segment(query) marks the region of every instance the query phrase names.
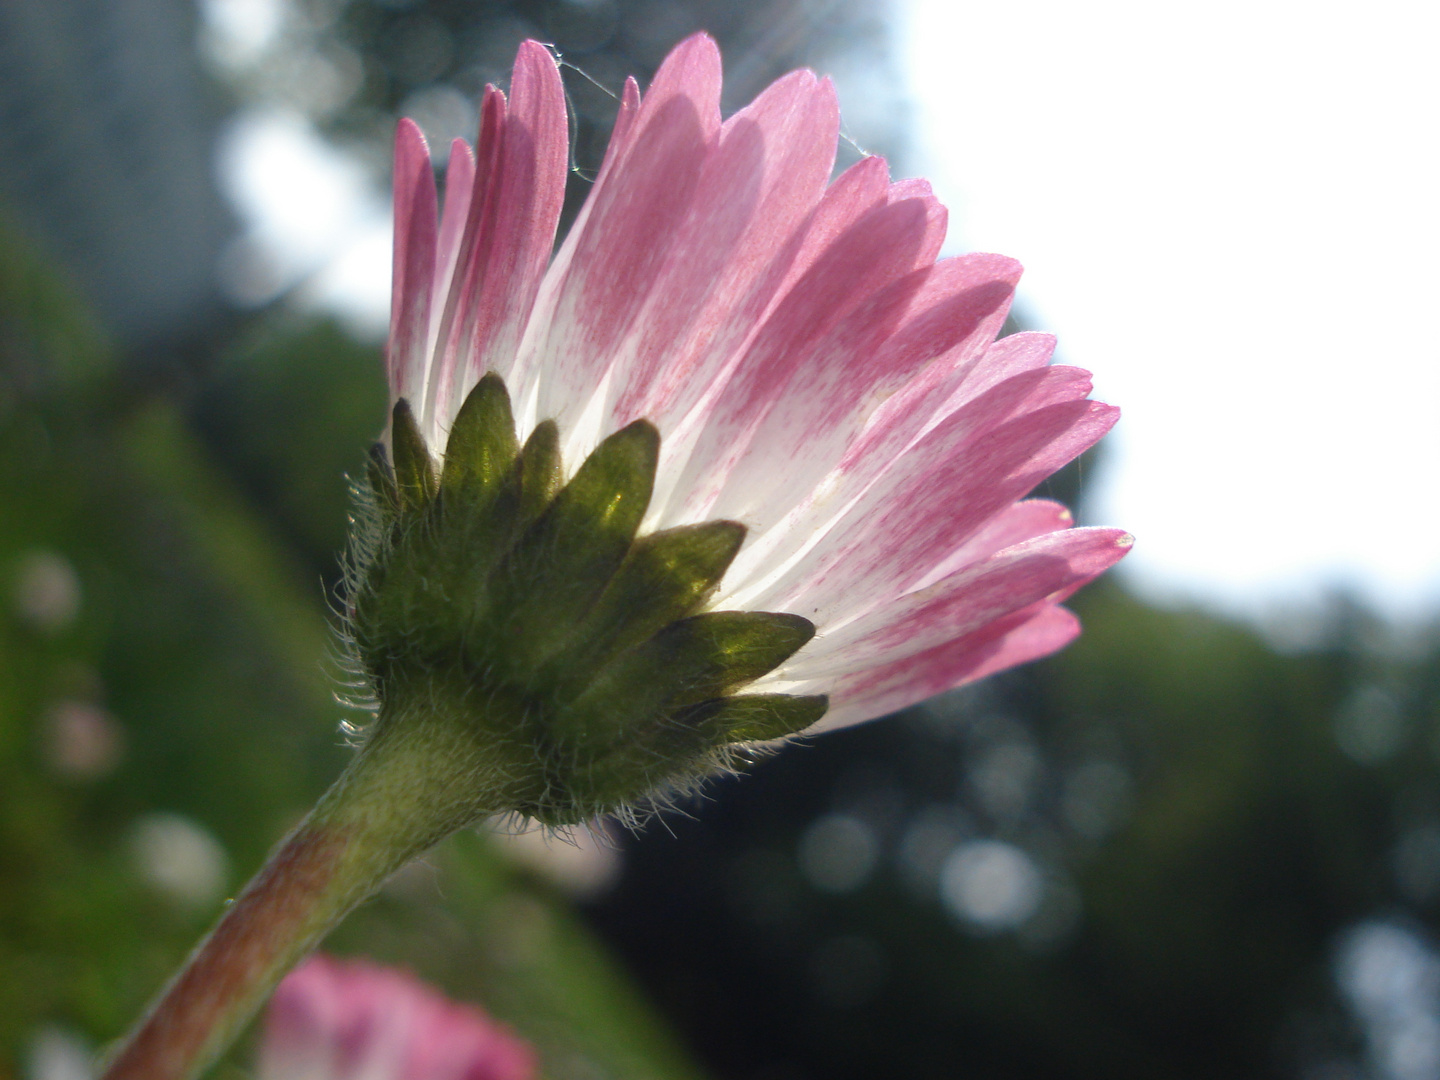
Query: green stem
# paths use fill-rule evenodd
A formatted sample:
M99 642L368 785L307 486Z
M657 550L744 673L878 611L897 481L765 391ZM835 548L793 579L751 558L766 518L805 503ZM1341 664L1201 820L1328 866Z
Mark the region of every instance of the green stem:
M154 1003L111 1060L102 1080L190 1080L214 1062L238 1035L284 975L350 911L375 892L392 873L454 831L486 815L487 761L471 730L432 713L424 717L381 716L370 739L308 817L283 841Z

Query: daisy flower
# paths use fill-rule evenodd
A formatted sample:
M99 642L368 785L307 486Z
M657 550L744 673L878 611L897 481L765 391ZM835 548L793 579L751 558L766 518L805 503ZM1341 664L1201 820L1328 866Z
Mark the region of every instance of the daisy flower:
M797 70L722 122L720 54L711 38L696 34L668 55L645 97L628 81L610 144L585 206L551 259L568 165L564 96L555 60L535 41L520 46L509 95L486 91L478 146L451 145L441 212L426 141L414 123L402 120L396 140L394 285L388 372L396 423L371 475L385 521L356 561L358 663L374 679L378 696L472 697L497 743L525 742L501 753L506 771L532 774L506 806L550 821L576 820L691 783L755 742L861 722L1062 647L1079 629L1060 601L1122 557L1131 539L1118 529L1075 528L1063 506L1023 496L1105 433L1118 410L1089 400L1089 373L1050 363L1054 339L1028 332L998 339L1021 267L1009 257L980 254L938 260L947 215L923 180L889 181L885 160L869 156L831 182L839 115L831 82ZM669 605L647 602L663 572L633 569L658 545L655 562L687 562ZM726 640L684 655L655 643L709 623ZM565 481L593 489L563 542L545 520L567 514ZM523 475L533 466L542 476L529 509ZM479 523L466 501L518 527ZM754 662L725 667L733 648Z

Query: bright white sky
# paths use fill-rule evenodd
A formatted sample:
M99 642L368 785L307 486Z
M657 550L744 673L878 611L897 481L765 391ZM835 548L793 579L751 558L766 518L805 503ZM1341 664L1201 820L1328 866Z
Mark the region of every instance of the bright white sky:
M1308 603L1335 585L1349 585L1393 615L1413 616L1440 605L1440 500L1430 493L1440 475L1440 344L1434 324L1440 288L1440 65L1435 58L1440 8L1421 2L1374 0L1366 6L1280 0L1220 0L1186 6L1142 0L1007 0L1003 3L897 0L897 61L914 107L914 171L930 177L951 211L951 250L995 250L1017 257L1028 267L1020 300L1035 325L1060 335L1062 360L1096 372L1097 395L1124 408L1087 517L1131 529L1138 544L1122 568L1150 596L1191 598L1243 614ZM222 153L222 174L257 243L272 253L274 286L303 279L310 298L381 334L388 314L388 215L381 195L297 116L255 111L238 119ZM206 28L231 50L261 47L274 28L265 23L255 45L220 16L276 8L274 3L208 0Z
M1333 584L1349 584L1394 615L1415 615L1440 601L1440 343L1435 324L1440 285L1440 61L1440 9L1432 3L1379 0L1364 5L1280 0L1221 0L1185 5L1139 0L1007 0L1003 3L899 0L898 59L915 111L916 165L951 208L951 249L1004 251L1027 265L1020 301L1036 325L1059 334L1062 360L1094 370L1098 395L1124 409L1089 518L1128 527L1138 539L1124 569L1141 589L1251 613L1312 600Z

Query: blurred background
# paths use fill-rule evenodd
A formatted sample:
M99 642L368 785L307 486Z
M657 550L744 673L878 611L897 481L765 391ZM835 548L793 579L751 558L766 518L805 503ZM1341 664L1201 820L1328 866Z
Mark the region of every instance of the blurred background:
M1064 360L1096 369L1098 393L1128 410L1114 438L1044 489L1140 539L1123 570L1075 599L1087 632L1064 654L867 726L794 747L639 833L456 837L347 922L328 947L401 964L498 1014L539 1047L548 1078L1240 1078L1440 1080L1440 503L1428 496L1440 455L1438 346L1424 325L1437 291L1434 14L1419 5L1164 4L806 0L9 0L0 19L0 1079L79 1080L343 762L330 617L352 474L384 419L379 350L388 308L388 152L396 117L414 115L435 145L474 130L479 89L505 81L517 41L532 35L559 49L576 119L571 212L599 161L624 75L646 77L681 36L708 28L725 50L727 110L799 64L835 75L849 137L841 161L884 152L897 175L929 174L952 209L950 250L1001 249L1031 267L1013 323L1058 331ZM246 1076L244 1047L216 1075Z

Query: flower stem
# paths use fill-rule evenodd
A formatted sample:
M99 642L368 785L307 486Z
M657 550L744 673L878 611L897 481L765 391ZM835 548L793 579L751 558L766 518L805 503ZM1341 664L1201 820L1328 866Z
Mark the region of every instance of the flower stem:
M102 1080L190 1080L215 1061L239 1034L281 978L350 911L376 891L393 872L453 832L485 815L486 755L471 729L431 712L425 717L382 714L369 740L307 818L280 845L199 946L111 1059Z

